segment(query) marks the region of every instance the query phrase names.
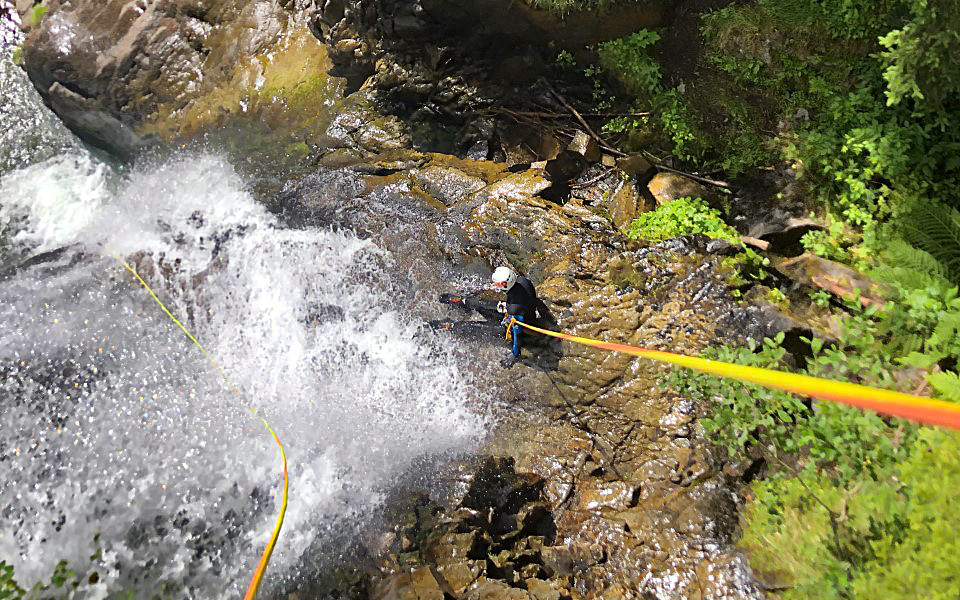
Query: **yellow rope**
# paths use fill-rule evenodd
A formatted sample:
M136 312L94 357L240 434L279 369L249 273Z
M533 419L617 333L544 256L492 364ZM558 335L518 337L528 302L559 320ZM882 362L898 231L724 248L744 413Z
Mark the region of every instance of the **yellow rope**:
M960 404L949 402L846 382L831 380L805 375L723 362L588 338L543 329L511 318L507 326L509 330L515 325L549 336L615 352L624 353L688 368L715 375L829 401L841 403L923 423L960 429Z
M287 460L284 447L280 439L266 420L253 408L247 405L247 410L254 416L258 418L273 438L279 449L283 464L283 487L282 502L278 517L271 538L262 555L244 596L244 600L251 600L255 598L280 533L283 523L288 504L288 496L289 480L287 466ZM172 322L176 324L187 337L201 352L212 366L221 376L227 388L242 402L246 404L241 390L231 383L225 371L219 363L203 346L181 321L176 318L147 283L133 267L119 256L111 251L114 257L127 271L131 273Z

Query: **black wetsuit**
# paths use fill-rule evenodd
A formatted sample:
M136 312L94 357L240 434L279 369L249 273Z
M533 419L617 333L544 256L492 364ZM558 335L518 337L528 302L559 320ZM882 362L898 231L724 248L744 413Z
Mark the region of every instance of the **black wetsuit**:
M514 285L507 292L506 309L508 314L515 316L522 316L524 321L528 323L532 322L536 318L537 296L536 291L529 279L523 276L518 276Z
M518 276L514 285L507 292L506 309L508 317L513 317L519 322L532 323L536 317L537 297L535 289L530 280L523 276ZM512 337L512 353L515 359L520 357L521 349L521 326L515 325L511 329Z

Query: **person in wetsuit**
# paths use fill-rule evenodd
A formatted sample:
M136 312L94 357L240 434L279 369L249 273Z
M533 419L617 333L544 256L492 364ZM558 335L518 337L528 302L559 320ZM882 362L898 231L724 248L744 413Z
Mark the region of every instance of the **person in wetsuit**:
M496 269L492 275L492 281L494 288L506 291L507 295L506 301L499 307L504 315L502 324L506 326L514 319L521 322L530 323L536 318L538 301L535 288L528 278L518 274L512 269L502 265ZM506 357L500 364L505 368L511 368L521 357L521 325L514 324L512 328L512 342L511 355Z

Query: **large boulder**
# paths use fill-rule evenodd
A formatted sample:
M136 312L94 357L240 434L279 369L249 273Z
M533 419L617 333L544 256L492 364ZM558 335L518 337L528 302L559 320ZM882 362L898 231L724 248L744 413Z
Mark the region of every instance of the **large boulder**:
M152 139L189 134L220 123L223 115L247 112L261 90L273 98L293 89L302 94L318 78L326 79L326 53L304 24L294 19L299 6L296 0L278 3L273 0L72 0L50 0L43 18L37 23L28 23L29 34L24 44L24 65L29 76L47 104L84 140L127 157Z
M682 175L664 171L656 174L647 185L649 191L655 199L657 206L682 198L701 198L716 209L720 207L716 193L708 187Z

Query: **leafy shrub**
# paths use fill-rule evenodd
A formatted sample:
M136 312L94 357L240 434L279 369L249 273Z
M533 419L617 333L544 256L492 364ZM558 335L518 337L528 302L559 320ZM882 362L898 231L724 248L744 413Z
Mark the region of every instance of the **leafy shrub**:
M955 492L960 484L960 437L954 432L925 428L917 435L907 460L896 469L896 480L904 484L904 491L895 498L896 504L877 506L886 514L895 514L902 530L886 531L871 541L870 551L875 558L853 582L853 595L858 598L924 598L934 600L945 600L960 597L960 539L956 534L956 516L960 507L960 499Z
M948 114L951 109L957 109L957 100L960 95L960 81L952 67L960 53L960 12L954 0L909 0L906 4L910 7L913 18L901 27L886 34L880 41L886 50L881 54L885 65L884 78L887 84L887 104L891 106L897 105L909 99L924 111L934 113L945 126L955 126L957 119L955 114Z
M661 75L659 65L649 53L648 48L652 47L661 37L655 32L644 29L624 37L600 44L596 50L600 66L615 76L628 92L638 95L652 95L659 91Z
M719 238L739 242L736 231L725 223L719 211L710 207L702 199L682 198L663 204L653 211L645 213L632 222L625 234L632 239L641 239L655 242L691 234L704 234L712 238Z
M681 94L673 90L660 93L655 100L654 105L661 121L664 133L672 143L672 154L682 160L693 161L701 159L705 151L702 135L695 124L695 119Z
M954 518L960 502L953 491L960 482L960 435L933 428L920 428L912 442L904 446L900 462L893 464L879 477L862 478L844 487L807 471L792 479L774 478L757 483L745 513L746 526L740 544L749 550L755 565L778 565L791 588L784 593L784 599L828 598L941 599L956 598L960 589L960 545L954 532Z
M954 490L947 482L960 478L959 436L834 403L805 400L782 392L676 369L668 381L673 388L708 409L708 415L700 420L706 432L733 457L763 456L771 467L767 478L753 485L741 544L749 549L756 565L779 564L791 587L784 598L872 598L955 597L960 555L951 550L955 542L944 538L945 511L956 511ZM922 381L909 367L929 368L936 364L956 365L960 356L960 300L945 263L899 239L889 242L873 274L891 287L892 301L865 309L851 302L836 346L809 339L811 353L804 371L816 376L857 382L883 388L911 391ZM723 361L777 369L788 369L782 336L747 348L719 347L704 354ZM939 397L960 402L960 378L954 370L927 372L927 380Z
M7 564L3 561L0 561L0 600L14 600L22 598L24 594L24 590L20 588L14 578L14 570L12 566Z
M0 600L39 600L67 598L72 597L84 581L83 577L69 567L67 561L60 561L55 567L48 582L36 584L27 592L18 585L14 576L14 568L0 559ZM93 571L87 580L93 583L97 580L97 574Z
M812 468L822 471L836 481L847 482L862 474L891 463L896 451L887 435L892 429L881 417L846 406L811 401L781 391L697 373L676 370L668 382L678 392L691 399L711 407L709 416L701 420L706 432L733 457L748 447L755 446L773 460L791 453L802 453ZM848 355L857 353L823 347L821 342L814 340L811 374L858 381L893 388L896 383L880 360L874 360L868 355L861 360L849 360ZM781 333L776 339L767 339L759 349L752 342L749 348L722 347L705 352L703 356L726 362L786 371Z

